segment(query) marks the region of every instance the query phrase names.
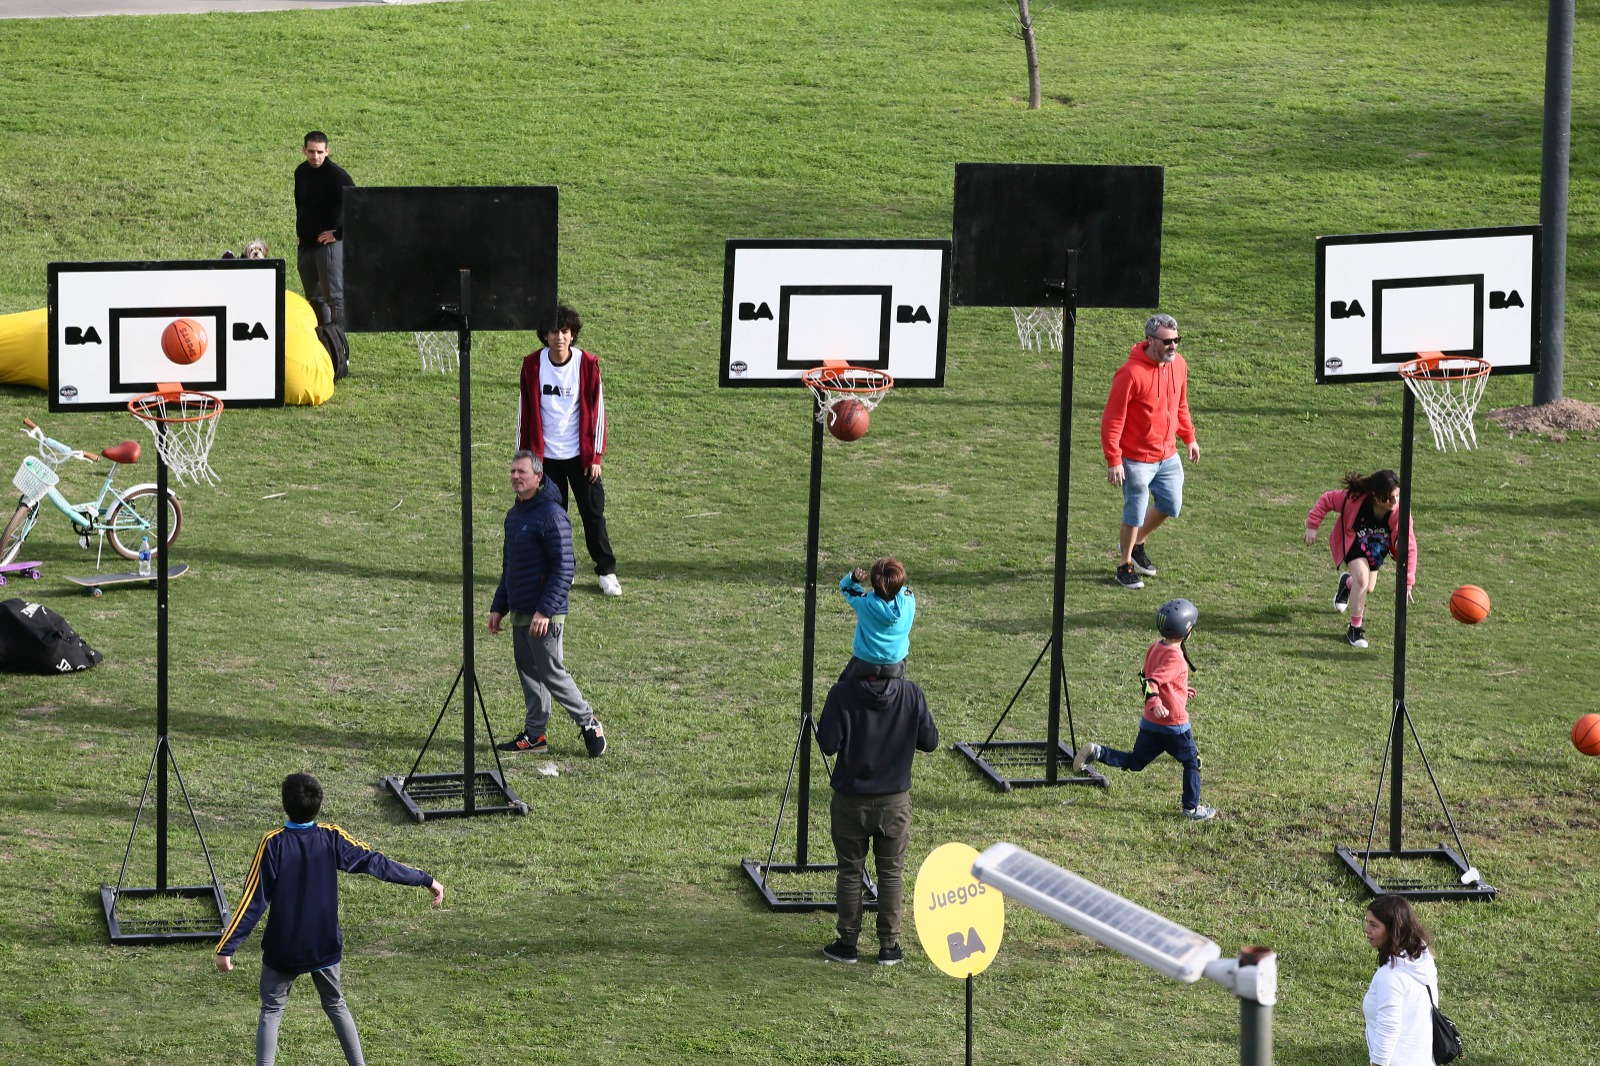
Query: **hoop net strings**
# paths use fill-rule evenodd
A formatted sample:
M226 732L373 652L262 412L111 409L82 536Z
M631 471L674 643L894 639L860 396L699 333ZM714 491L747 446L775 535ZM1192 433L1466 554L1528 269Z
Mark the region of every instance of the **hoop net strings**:
M220 480L209 465L208 459L222 407L221 401L207 394L184 392L174 395L156 393L137 399L131 410L151 431L161 458L183 484L217 484Z
M1479 372L1478 362L1454 362L1447 360L1414 376L1408 374L1403 378L1427 416L1437 449L1469 450L1477 445L1472 417L1484 392L1489 374Z
M818 406L817 420L826 424L829 415L835 405L847 399L859 401L870 411L875 409L893 385L892 377L880 371L857 368L844 368L821 375L806 378L805 382L816 398Z

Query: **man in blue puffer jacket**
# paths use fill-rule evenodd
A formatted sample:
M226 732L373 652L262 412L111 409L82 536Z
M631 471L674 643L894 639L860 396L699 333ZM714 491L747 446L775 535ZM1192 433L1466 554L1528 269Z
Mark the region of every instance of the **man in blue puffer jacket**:
M564 664L563 639L570 590L575 571L571 526L557 490L545 481L540 457L524 449L514 454L510 478L516 501L506 515L501 579L493 598L486 629L492 634L500 633L508 613L513 637L514 659L524 693L526 709L525 728L516 738L496 746L504 752L547 752L546 728L551 714L552 699L561 704L581 730L589 756L598 758L608 747L604 731Z

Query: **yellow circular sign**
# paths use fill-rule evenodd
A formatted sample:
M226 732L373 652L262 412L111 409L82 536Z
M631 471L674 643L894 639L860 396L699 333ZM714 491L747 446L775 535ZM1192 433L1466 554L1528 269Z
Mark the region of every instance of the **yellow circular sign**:
M960 978L981 973L992 962L999 949L1004 931L1004 899L999 890L976 881L970 870L979 853L967 844L955 842L942 845L925 858L917 874L914 893L914 918L919 939L926 954L944 973Z

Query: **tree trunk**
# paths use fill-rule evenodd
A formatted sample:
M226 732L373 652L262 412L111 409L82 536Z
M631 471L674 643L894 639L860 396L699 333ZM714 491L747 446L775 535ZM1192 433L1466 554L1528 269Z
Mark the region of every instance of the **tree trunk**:
M1017 0L1019 12L1020 35L1025 44L1029 81L1029 110L1040 109L1042 103L1040 77L1035 35L1029 7L1029 0Z

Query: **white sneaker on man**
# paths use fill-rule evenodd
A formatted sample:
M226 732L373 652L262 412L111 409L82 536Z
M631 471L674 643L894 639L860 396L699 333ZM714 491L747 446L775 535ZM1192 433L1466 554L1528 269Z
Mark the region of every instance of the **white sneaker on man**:
M598 575L599 588L605 596L619 596L623 593L618 577L614 574Z

